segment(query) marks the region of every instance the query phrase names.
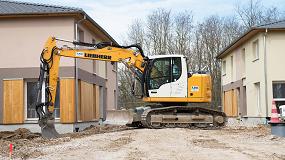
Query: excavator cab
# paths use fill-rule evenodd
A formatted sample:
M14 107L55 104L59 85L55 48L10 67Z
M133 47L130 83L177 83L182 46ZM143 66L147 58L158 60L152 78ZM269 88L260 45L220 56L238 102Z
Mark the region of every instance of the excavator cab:
M182 55L165 55L163 56L158 56L150 57L150 60L148 68L146 70L145 77L146 89L147 91L146 96L151 98L152 97L163 97L167 98L172 97L187 97L187 73L186 58Z

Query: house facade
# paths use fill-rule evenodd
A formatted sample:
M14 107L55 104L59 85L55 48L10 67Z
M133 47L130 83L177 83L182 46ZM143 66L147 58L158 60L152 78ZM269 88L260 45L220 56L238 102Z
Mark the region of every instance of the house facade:
M0 1L0 45L1 43L0 56L0 130L12 130L23 127L36 131L40 131L40 127L37 124L37 117L34 106L36 99L35 99L37 79L39 75L40 54L46 41L49 36L54 36L59 38L73 41L74 40L91 43L96 43L104 41L110 41L117 44L112 37L81 9L50 5L8 1ZM61 133L74 131L76 127L80 130L105 118L107 109L116 109L117 91L117 64L112 64L108 62L67 58L62 57L60 64L58 91L56 98L55 111L54 115L56 119L56 129ZM71 44L63 42L57 42L58 46L67 45L71 47L76 47ZM45 92L41 94L44 97Z
M274 23L257 26L252 28L230 45L223 50L217 57L217 58L221 59L222 67L222 78L223 108L226 114L230 117L241 117L245 120L253 120L260 123L266 123L271 114L272 102L274 100L278 106L285 104L285 75L283 69L285 66L284 60L285 56L284 52L285 48L285 21L280 21Z

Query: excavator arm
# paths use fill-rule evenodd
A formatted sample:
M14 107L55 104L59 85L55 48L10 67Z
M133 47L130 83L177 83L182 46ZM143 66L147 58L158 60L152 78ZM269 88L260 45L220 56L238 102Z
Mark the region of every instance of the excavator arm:
M57 87L60 59L62 57L78 58L82 59L97 60L115 62L121 62L125 64L135 75L140 81L143 81L143 75L145 64L147 61L147 57L145 57L141 48L139 45L122 46L114 45L111 43L107 43L105 42L97 44L93 44L80 42L75 42L58 39L54 37L49 37L47 41L41 54L40 77L39 75L37 100L36 109L39 119L39 124L41 128L43 137L52 138L58 137L59 135L55 129L54 124L54 119L53 114ZM62 48L57 47L56 41L62 41L69 42L75 45L79 45L89 47L88 49ZM47 94L46 98L42 100L41 94L43 91ZM136 48L137 50L132 49Z

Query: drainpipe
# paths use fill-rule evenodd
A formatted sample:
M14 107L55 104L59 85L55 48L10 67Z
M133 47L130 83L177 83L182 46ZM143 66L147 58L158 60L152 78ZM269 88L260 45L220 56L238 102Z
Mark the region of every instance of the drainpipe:
M266 41L268 30L266 27L263 39L264 47L264 72L265 88L265 98L266 114L266 118L268 115L268 89L267 74L267 52Z
M118 63L115 63L116 67L116 73L115 71L116 75L116 93L115 97L116 95L115 99L116 97L115 106L116 110L120 109L118 107L118 97L119 93L118 88Z
M78 59L75 58L75 106L76 104L75 109L75 118L76 122L75 123L79 122L78 121L79 115L79 98L78 100L79 93L78 95L79 88L78 79L79 81L78 76ZM86 16L84 13L84 18L80 20L75 23L75 41L79 41L78 29L78 25L85 20L86 20ZM75 48L78 49L78 45L75 45Z

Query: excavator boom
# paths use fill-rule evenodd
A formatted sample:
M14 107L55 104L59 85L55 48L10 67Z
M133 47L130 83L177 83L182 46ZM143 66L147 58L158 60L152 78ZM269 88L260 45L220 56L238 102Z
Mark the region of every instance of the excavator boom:
M54 123L54 119L53 115L58 79L60 57L67 57L84 59L95 60L107 61L114 62L122 62L135 73L137 78L141 79L144 69L145 57L139 45L123 46L116 46L106 42L97 44L92 44L80 42L69 42L75 45L80 45L84 46L93 47L92 49L78 49L62 48L58 48L55 41L63 41L54 37L50 37L47 41L43 50L41 54L41 58L40 73L38 84L38 95L37 100L36 109L39 119L39 124L41 128L42 132L42 136L48 138L54 138L60 136L55 129ZM46 92L47 98L43 101L40 96L42 91ZM45 84L46 88L42 88L44 82ZM137 51L129 48L137 48Z

